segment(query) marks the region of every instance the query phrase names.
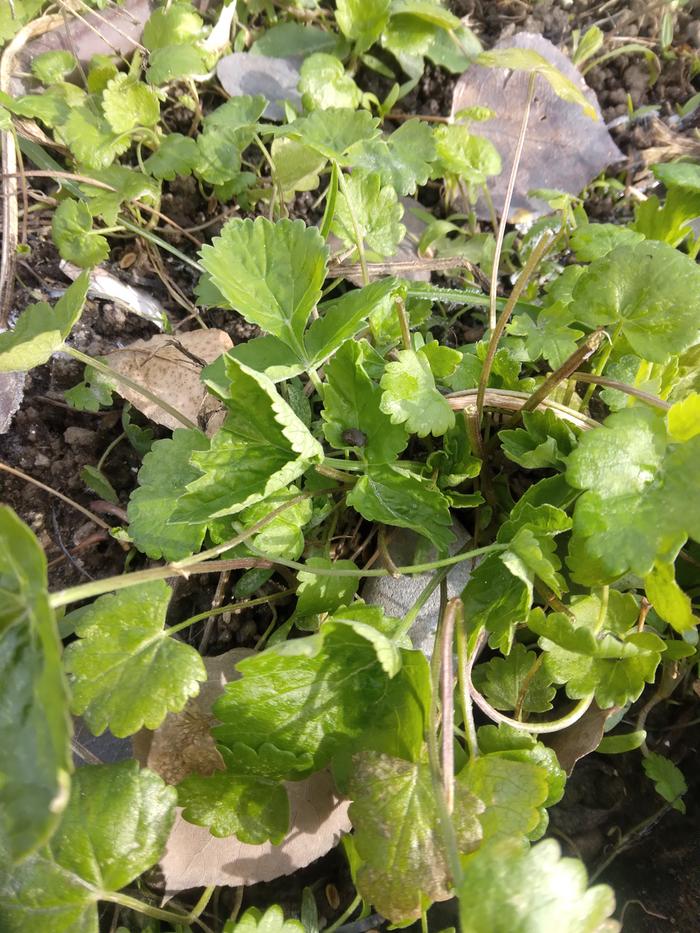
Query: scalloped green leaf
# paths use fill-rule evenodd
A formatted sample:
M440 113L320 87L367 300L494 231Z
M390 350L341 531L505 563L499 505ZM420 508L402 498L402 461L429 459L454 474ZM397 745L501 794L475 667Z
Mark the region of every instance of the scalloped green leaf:
M170 712L181 712L189 698L199 693L199 683L207 678L203 662L195 648L171 636L164 623L172 591L164 581L154 581L101 597L82 611L74 629L80 638L67 647L64 656L64 668L68 674L72 693L71 707L73 712L82 716L93 734L99 735L108 727L115 736L124 737L134 734L141 728L156 729Z
M92 216L85 202L68 199L59 204L54 213L52 220L52 237L62 258L82 268L88 268L96 265L108 258L110 249L107 239L92 229Z
M444 396L438 391L427 355L420 351L406 349L398 352L396 361L387 363L380 384L383 391L380 404L381 410L390 417L393 424L404 424L409 433L424 437L430 434L436 437L444 435L455 423L455 415Z

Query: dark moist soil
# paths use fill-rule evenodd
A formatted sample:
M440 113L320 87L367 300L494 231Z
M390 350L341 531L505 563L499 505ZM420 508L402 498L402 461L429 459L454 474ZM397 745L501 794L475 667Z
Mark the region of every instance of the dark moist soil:
M639 752L617 757L592 755L578 763L568 783L565 799L551 811L551 830L567 854L580 856L591 871L615 855L598 880L613 884L628 933L700 933L700 728L692 722L700 715L696 684L690 684L681 699L655 708L647 723L650 744L679 763L689 783L686 816L664 806L642 773ZM60 353L26 377L24 400L9 432L0 438L0 458L118 525L122 519L104 508L79 477L82 467L94 464L121 430L119 401L112 412L79 413L63 403L63 392L82 379L82 366ZM638 0L629 3L577 0L568 7L556 0L527 3L522 0L452 0L451 10L467 20L487 48L502 35L522 30L540 32L555 43L571 47L571 31L596 24L606 33L642 42L657 39L661 6ZM37 534L48 559L51 590L122 572L126 555L121 545L70 506L22 480L0 473L0 495ZM651 86L644 58L627 54L590 70L586 80L597 93L607 123L626 115L628 92L634 107L657 106L659 118L667 118L698 89L690 81L691 56L700 46L700 27L691 4L678 11L674 41L675 59L662 61L660 78ZM321 917L330 922L353 898L345 860L337 850L293 876L246 889L242 907L281 903L291 914L298 911L303 887L312 888ZM121 246L114 240L112 271L158 296L175 328L181 325L188 313L171 298L164 277L191 299L195 280L192 269L173 257L162 253L163 269L155 270L147 251L130 241ZM692 132L700 125L698 114L671 129L654 116L632 123L623 120L610 131L628 160L622 178L630 184L645 176L651 150L664 149L666 158L692 150ZM106 301L90 301L69 342L88 354L99 355L157 332L154 326ZM68 283L60 269L47 224L32 214L31 255L19 264L15 309L37 300L52 300ZM205 242L217 234L233 211L203 197L191 178L166 184L161 210L182 227L201 227L193 233ZM448 115L455 76L429 63L415 90L398 104L400 111L428 116ZM231 647L254 644L273 619L270 608L263 606L215 624L208 651L217 654ZM174 619L209 609L217 580L199 577L177 582L172 607ZM125 508L139 468L138 456L124 440L110 457L104 470ZM228 312L204 312L205 323L226 330L237 344L255 336L257 330ZM619 221L623 204L608 196L593 195L585 205L592 219ZM391 85L373 72L361 68L358 81L382 99ZM440 929L457 923L452 905L438 905L431 914L431 928ZM290 213L316 223L312 192L298 196ZM169 129L187 133L191 113L175 106L165 114ZM194 245L179 232L161 227L158 232L183 251L193 253ZM421 200L439 211L437 193L426 187ZM189 629L187 637L199 645L203 626ZM278 602L280 619L288 615L288 604ZM223 890L222 904L227 904L233 893ZM153 425L156 439L168 433ZM464 326L478 335L473 320ZM140 557L132 567L149 565ZM280 588L271 581L265 592Z

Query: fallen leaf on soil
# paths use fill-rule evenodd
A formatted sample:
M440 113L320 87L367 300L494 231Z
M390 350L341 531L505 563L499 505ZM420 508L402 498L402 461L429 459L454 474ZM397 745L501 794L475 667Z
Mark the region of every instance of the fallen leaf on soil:
M601 709L594 702L581 719L566 729L547 738L545 743L555 751L561 767L570 775L578 761L594 751L598 746L603 736L606 721L618 708Z
M162 305L145 290L133 287L105 270L98 268L93 268L89 274L88 296L115 302L125 309L154 324L162 331L165 320ZM60 267L62 272L74 282L84 270L65 261L60 261Z
M300 76L298 58L279 58L256 55L245 52L236 52L221 58L217 65L217 77L228 94L232 96L262 94L269 101L263 114L270 120L283 120L285 115L282 104L286 100L296 107L301 107L301 97L297 89Z
M290 802L290 831L279 847L268 843L257 845L244 844L232 836L224 838L213 837L206 828L183 821L180 808L160 865L168 894L195 887L214 885L240 886L271 880L293 872L327 853L350 828L347 812L349 803L338 799L330 773L320 772L303 781L286 783ZM153 733L143 730L134 737L134 755L170 783L179 782L188 772L211 773L223 765L208 730L212 722L211 707L227 682L238 677L233 665L252 652L242 649L234 649L220 656L204 658L209 680L202 685L198 696L191 699L182 713L168 715L162 726Z
M554 189L576 195L608 165L624 158L601 119L593 120L585 115L578 105L566 102L557 96L543 76L537 76L535 93L513 196L509 218L513 223L548 213L550 209L543 200L527 197L532 189ZM503 166L501 174L489 180L489 187L497 212L501 213L527 98L529 73L472 65L457 81L453 94L452 116L470 106L490 107L497 115L489 121L473 124L473 132L490 140L501 155ZM498 42L495 47L531 49L540 54L582 89L600 118L601 112L596 96L567 56L541 35L530 33L519 33ZM479 202L477 207L480 218L489 219L486 205Z
M80 18L67 15L60 26L29 42L16 58L15 72L30 72L31 63L38 55L47 51L62 50L71 51L84 66L96 54L129 56L136 48L146 21L151 13L151 3L147 0L127 0L122 4L109 6L102 10L92 11L79 9ZM26 92L24 84L20 79L15 79L16 86L11 89L14 94Z
M5 434L10 428L14 416L23 401L25 378L26 374L22 372L2 372L0 376L0 435Z
M211 436L222 423L225 412L220 402L208 393L200 380L200 372L204 365L212 362L234 345L224 330L212 329L187 332L174 336L157 334L148 340L139 340L122 349L110 353L105 359L111 367L162 398ZM182 424L156 404L122 384L117 384L117 391L148 418L171 429L182 427Z

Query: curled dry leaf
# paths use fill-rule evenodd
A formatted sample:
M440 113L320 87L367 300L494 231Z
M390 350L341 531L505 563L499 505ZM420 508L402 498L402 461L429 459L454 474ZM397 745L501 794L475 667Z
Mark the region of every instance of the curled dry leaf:
M350 828L347 802L339 800L330 773L320 772L303 781L286 783L290 804L290 831L278 847L269 843L258 845L243 844L234 837L214 838L206 828L186 823L179 808L160 866L168 894L195 887L214 885L248 885L290 874L327 853ZM222 768L223 764L209 731L212 722L211 707L227 682L239 676L233 666L252 651L235 649L222 655L203 659L209 676L197 697L191 699L182 714L169 714L162 726L153 733L143 730L134 737L134 753L141 763L160 774L168 783L177 783L189 773L209 774Z
M112 368L148 389L202 428L209 437L218 429L224 419L224 410L219 401L209 394L200 380L200 372L204 365L212 362L234 345L229 336L223 330L210 329L189 332L175 336L157 334L148 340L139 340L108 355L105 359ZM159 406L128 387L120 384L115 387L120 394L150 419L171 429L183 426Z
M4 434L9 430L14 416L21 404L24 396L25 373L19 372L2 372L0 376L0 435Z
M576 195L608 165L624 158L604 125L596 96L564 53L541 35L529 33L519 33L497 42L496 48L519 48L532 50L541 55L583 90L599 117L596 121L585 115L578 105L566 102L556 95L544 77L536 77L535 95L528 123L524 146L516 181L509 219L515 222L550 212L545 201L527 197L532 189L553 189ZM452 116L471 106L490 107L497 116L473 127L474 133L490 140L501 155L503 168L500 174L490 179L489 186L497 212L502 210L528 92L529 76L528 72L472 65L457 81L453 95ZM481 219L488 219L488 206L480 201L477 207Z
M165 319L162 305L145 290L132 286L102 268L92 268L89 274L88 296L115 302L127 310L154 324L162 330ZM60 266L62 272L74 282L84 270L66 261L61 261Z
M561 766L569 776L578 761L596 750L603 737L605 725L608 718L617 711L618 707L602 709L594 702L581 719L571 726L564 730L547 737L546 744L554 750Z

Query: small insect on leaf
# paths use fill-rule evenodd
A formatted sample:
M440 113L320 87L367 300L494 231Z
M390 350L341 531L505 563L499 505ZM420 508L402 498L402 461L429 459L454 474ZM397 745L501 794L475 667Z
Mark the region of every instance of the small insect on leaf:
M342 434L342 440L349 445L359 447L364 447L367 442L367 437L365 433L356 428L346 429Z

